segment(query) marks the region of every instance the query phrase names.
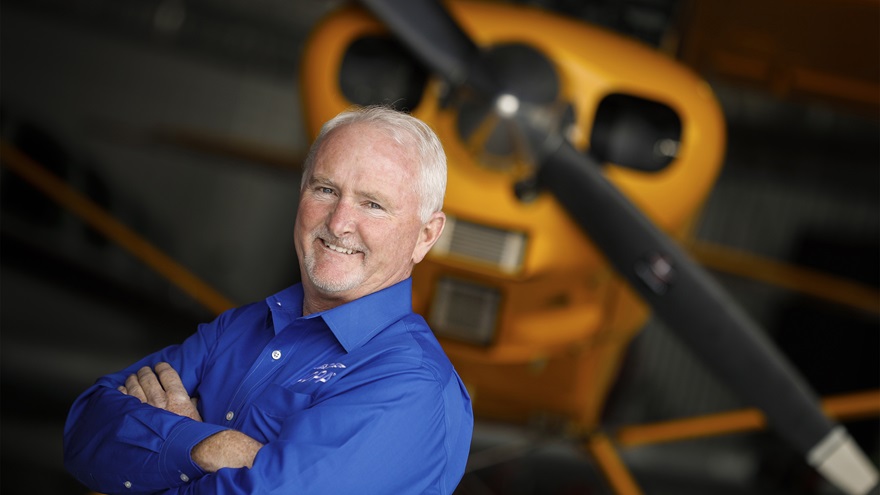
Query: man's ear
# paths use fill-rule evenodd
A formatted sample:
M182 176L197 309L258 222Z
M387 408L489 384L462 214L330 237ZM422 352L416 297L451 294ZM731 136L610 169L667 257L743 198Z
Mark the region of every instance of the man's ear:
M431 248L437 241L440 237L445 226L446 220L445 212L435 212L427 222L422 226L417 243L414 249L412 259L414 264L419 263L426 255Z

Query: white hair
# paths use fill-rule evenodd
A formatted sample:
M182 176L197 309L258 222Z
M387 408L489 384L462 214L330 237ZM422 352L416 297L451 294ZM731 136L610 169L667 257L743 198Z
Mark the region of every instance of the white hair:
M324 124L312 145L304 163L301 187L305 187L311 177L317 155L322 144L333 130L348 125L359 123L366 123L383 131L397 143L411 151L419 166L418 177L415 190L419 198L419 216L422 222L427 222L431 215L442 210L447 178L446 155L438 137L426 123L406 113L383 106L366 106L346 110Z

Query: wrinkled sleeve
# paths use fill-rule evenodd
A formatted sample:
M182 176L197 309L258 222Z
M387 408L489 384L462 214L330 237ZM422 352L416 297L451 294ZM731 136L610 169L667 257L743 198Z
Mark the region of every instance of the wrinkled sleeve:
M279 437L265 445L257 455L252 469L224 469L168 491L167 494L230 493L288 494L295 493L422 494L448 494L453 492L464 470L473 422L469 398L456 374L442 380L423 369L395 370L393 364L388 373L380 377L374 371L362 381L349 376L352 386L288 417L283 424ZM275 400L302 400L295 394L279 389L266 391ZM272 403L261 405L271 409Z
M64 431L64 460L66 469L82 483L91 489L110 494L121 493L152 493L182 485L206 474L191 460L190 451L198 442L226 428L196 421L142 403L136 398L125 395L117 390L128 376L144 366L153 366L164 360L180 373L184 386L192 396L197 389L201 370L222 328L223 315L211 323L200 325L198 331L181 344L166 348L147 357L116 373L102 377L75 401L68 415Z

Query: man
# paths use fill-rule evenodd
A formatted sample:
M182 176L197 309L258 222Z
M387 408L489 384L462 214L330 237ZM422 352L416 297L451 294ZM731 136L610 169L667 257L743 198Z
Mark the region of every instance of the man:
M294 235L303 281L262 301L226 312L179 345L168 347L115 374L103 377L74 402L65 429L65 462L69 471L89 488L107 493L451 494L464 472L474 422L467 392L424 320L412 312L410 273L441 235L446 219L441 210L446 182L445 154L435 134L416 118L382 107L371 107L342 113L325 125L306 159Z

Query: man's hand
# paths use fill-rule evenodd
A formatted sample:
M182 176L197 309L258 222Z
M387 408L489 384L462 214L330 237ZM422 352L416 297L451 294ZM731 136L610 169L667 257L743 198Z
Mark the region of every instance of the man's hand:
M125 394L138 398L142 402L197 421L203 421L196 407L196 399L190 397L185 389L177 372L168 363L160 362L155 367L155 373L150 367L144 367L139 370L136 375L130 375L123 386L119 386L118 390Z
M127 379L124 386L117 387L120 392L137 398L142 402L197 421L203 421L196 408L196 399L189 396L178 374L168 363L160 362L154 368L144 367ZM263 444L243 433L233 430L225 430L207 437L193 448L191 454L193 461L207 472L215 472L221 468L228 467L233 468L252 467L256 455Z
M208 437L196 445L191 452L192 460L207 472L215 472L221 468L227 467L231 468L252 467L257 452L262 448L263 444L245 434L235 430L224 430Z

